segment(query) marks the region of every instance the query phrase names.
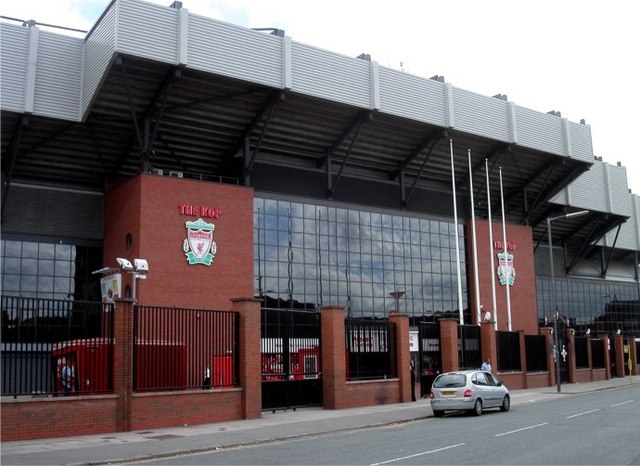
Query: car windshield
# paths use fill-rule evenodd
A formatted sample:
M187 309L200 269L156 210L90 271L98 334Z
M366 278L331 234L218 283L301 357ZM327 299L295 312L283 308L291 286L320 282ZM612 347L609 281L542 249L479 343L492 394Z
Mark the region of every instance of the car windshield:
M433 388L458 387L464 387L466 384L466 376L463 374L443 374L434 381Z

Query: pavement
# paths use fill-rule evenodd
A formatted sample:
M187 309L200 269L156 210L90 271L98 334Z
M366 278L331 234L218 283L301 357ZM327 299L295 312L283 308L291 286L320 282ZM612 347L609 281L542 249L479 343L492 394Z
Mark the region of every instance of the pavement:
M415 402L339 410L325 410L321 407L271 412L263 412L260 419L233 421L202 425L187 425L180 427L69 437L7 442L0 443L2 465L93 465L116 464L172 457L176 455L203 452L288 439L417 421L433 417L428 399L420 399ZM511 391L512 406L545 401L562 397L621 387L640 383L640 376L634 376L579 384L562 384L560 394L555 386Z

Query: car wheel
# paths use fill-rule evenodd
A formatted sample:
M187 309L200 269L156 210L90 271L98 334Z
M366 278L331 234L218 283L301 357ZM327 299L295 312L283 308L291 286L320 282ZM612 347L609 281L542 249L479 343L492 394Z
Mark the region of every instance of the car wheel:
M474 406L471 412L472 414L476 416L480 416L482 413L482 401L479 399L477 399L474 404Z
M509 395L505 395L505 396L503 399L500 409L501 411L506 412L510 410L510 399Z
M443 417L444 413L444 411L438 410L433 410L433 415L438 418Z

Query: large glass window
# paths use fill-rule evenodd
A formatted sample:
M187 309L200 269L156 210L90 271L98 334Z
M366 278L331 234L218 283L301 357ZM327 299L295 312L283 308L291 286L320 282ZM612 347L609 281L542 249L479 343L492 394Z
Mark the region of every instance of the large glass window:
M640 334L640 314L639 287L638 283L604 281L556 278L556 295L559 317L579 334L584 334L588 329L592 334L601 333L613 334L619 330L627 334L631 333ZM554 316L552 286L550 278L537 278L537 289L538 315L541 326L552 324Z
M254 203L254 247L256 295L263 297L267 306L317 308L328 305L344 306L350 316L385 317L396 305L389 293L396 289L407 292L400 301L400 311L413 316L458 316L457 271L454 233L460 236L461 258L465 259L463 226L448 221L416 218L408 216L271 199L255 198ZM464 308L468 309L467 284L465 280L462 284ZM461 275L466 281L466 264L461 263Z
M53 243L6 240L1 240L0 245L0 251L2 259L2 295L57 299L75 299L100 301L99 281L90 273L100 268L102 261L102 252L100 248Z

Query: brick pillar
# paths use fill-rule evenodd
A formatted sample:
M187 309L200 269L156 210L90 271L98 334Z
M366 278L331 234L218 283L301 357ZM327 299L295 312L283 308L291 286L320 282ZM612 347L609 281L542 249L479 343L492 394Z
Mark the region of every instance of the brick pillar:
M494 374L498 372L497 355L497 348L496 335L493 321L481 322L481 345L482 359L484 362L488 358L491 362Z
M609 349L609 335L600 335L598 338L602 341L603 345L604 356L606 375L606 379L612 378L611 369L611 365Z
M615 348L616 370L616 377L625 377L625 370L624 366L626 362L624 352L624 339L622 335L614 335Z
M575 331L572 329L567 329L565 334L566 338L568 357L569 383L577 383L577 372L575 352Z
M458 340L457 331L458 323L456 319L442 319L439 321L440 325L440 340L441 344L442 370L444 372L454 371L459 370Z
M115 301L114 310L114 317L113 326L114 350L113 355L114 359L113 376L114 392L117 396L116 411L116 415L118 430L123 431L131 431L131 425L133 370L133 313L134 305L132 299L120 299Z
M631 375L639 375L638 366L638 357L635 339L634 337L629 337L628 341L629 343L629 349L631 356L631 364L632 362L631 371Z
M238 344L239 358L239 383L243 390L242 403L242 414L244 419L251 419L260 418L262 409L261 388L261 316L260 307L262 301L253 298L232 299L232 311L239 313L239 340Z
M345 340L345 328L344 307L323 307L321 311L321 331L322 341L321 345L322 359L323 404L325 409L343 409L346 405L345 395L347 374Z
M389 322L395 323L396 357L396 365L399 379L400 397L400 402L408 402L412 401L411 392L411 369L410 365L411 361L409 330L409 316L405 314L395 313L391 313L389 317Z
M554 344L553 335L553 329L550 327L544 327L540 329L540 334L545 336L546 342L546 348L548 348L547 355L547 368L549 376L548 381L548 386L556 386L555 362L553 356L552 349Z

